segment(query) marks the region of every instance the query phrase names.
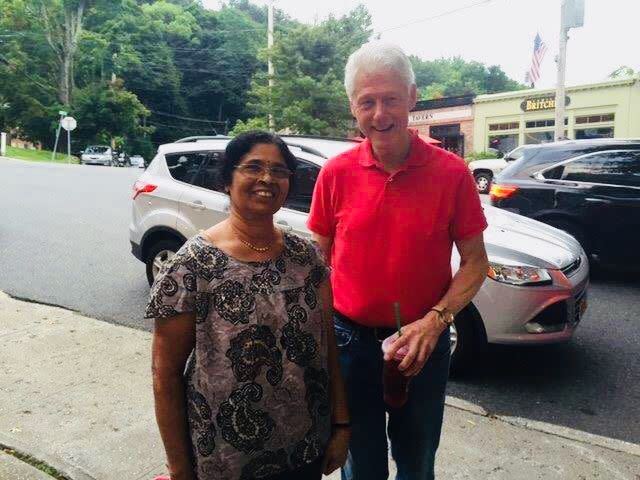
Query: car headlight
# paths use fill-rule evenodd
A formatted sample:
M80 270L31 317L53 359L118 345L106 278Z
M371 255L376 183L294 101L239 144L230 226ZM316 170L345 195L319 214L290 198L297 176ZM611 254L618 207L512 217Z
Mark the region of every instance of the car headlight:
M527 266L504 265L499 263L489 262L488 276L492 279L502 283L525 286L526 285L542 285L551 284L552 280L550 274L546 269Z

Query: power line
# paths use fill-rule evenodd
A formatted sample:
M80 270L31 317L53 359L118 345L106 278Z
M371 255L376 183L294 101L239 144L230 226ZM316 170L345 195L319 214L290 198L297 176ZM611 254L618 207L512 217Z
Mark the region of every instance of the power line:
M150 110L153 114L174 118L191 121L197 122L208 123L217 123L224 124L227 122L223 121L219 121L203 119L188 117L162 112L151 110Z
M446 16L465 10L473 8L485 4L489 4L495 0L483 0L469 5L443 12L439 14L428 17L403 24L399 25L375 32L375 33L379 34L413 25L429 21Z

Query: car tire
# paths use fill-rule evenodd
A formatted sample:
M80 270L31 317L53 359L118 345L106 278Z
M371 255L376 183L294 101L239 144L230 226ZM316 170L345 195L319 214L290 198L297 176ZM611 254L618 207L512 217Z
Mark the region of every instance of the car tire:
M478 173L474 175L474 176L479 193L484 194L489 193L491 186L492 179L492 175L488 173L482 172L483 173Z
M181 247L181 243L176 240L170 239L165 239L157 242L151 247L146 258L146 274L149 285L152 286L159 269L169 260L170 260Z
M481 333L478 325L472 311L467 307L456 316L454 324L450 329L450 333L452 337L452 352L450 368L450 373L452 377L458 377L470 374L480 365L480 357L483 353L486 341Z

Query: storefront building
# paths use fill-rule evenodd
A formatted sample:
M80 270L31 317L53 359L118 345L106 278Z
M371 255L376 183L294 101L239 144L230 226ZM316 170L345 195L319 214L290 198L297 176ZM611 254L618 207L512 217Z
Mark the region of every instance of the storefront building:
M545 90L525 90L476 96L474 102L473 151L481 152L493 147L505 153L519 145L549 142L554 140L555 116L555 89ZM571 139L602 138L640 138L640 79L636 77L593 84L567 87L565 93L565 137Z
M418 101L415 108L409 113L409 127L416 129L420 133L441 141L439 146L462 156L471 151L473 147L473 95L460 96Z

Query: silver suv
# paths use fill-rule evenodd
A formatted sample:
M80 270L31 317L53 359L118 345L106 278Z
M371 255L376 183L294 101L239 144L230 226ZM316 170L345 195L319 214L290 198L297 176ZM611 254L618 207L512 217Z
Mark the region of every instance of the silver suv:
M491 266L486 281L470 305L458 315L452 333L454 351L451 369L459 371L473 362L474 356L486 343L515 344L534 344L563 342L571 338L587 306L588 262L583 250L573 237L557 229L533 220L485 205L484 209L489 225L484 237ZM225 137L195 137L160 146L157 155L133 186L133 216L130 228L130 238L133 255L146 264L147 279L151 284L162 265L174 255L187 238L227 217L229 210L229 199L218 179L221 158L229 139ZM307 237L311 234L305 225L316 178L327 157L322 151L323 143L314 138L286 137L287 142L298 161L295 186L285 205L274 217L279 227ZM459 266L459 256L455 248L451 267L455 272ZM342 149L346 150L357 143L341 140ZM336 146L336 139L322 139L327 145Z

